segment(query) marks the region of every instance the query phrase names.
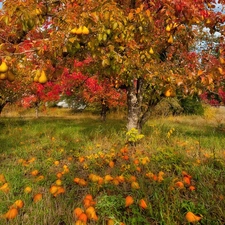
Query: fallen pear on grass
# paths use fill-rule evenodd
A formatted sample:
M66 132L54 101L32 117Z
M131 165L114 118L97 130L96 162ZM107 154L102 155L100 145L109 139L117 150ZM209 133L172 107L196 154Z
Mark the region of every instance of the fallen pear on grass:
M11 207L11 208L15 208L19 209L23 208L24 204L24 202L20 199L18 200L16 200L12 206Z
M5 213L2 217L8 220L14 219L18 214L18 209L16 208L11 208L8 210L9 211Z
M9 187L8 183L3 184L0 188L0 191L5 192L3 193L8 193L9 191Z
M200 216L198 216L193 213L189 211L190 212L187 212L185 216L186 220L190 223L195 223L201 220L203 218Z

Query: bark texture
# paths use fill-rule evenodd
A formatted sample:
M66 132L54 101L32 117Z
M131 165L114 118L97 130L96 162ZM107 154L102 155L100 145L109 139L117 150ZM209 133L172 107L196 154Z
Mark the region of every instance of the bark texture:
M153 90L149 84L145 83L143 79L139 78L139 79L135 80L132 85L127 88L127 96L128 114L128 118L127 127L128 131L132 129L133 128L137 129L140 133L144 125L148 120L154 108L158 103L160 99L160 96L156 97L154 88Z
M138 129L136 130L141 131L142 128L140 119L141 113L141 107L143 98L142 89L142 80L140 79L133 81L133 85L129 86L127 92L127 96L128 114L128 118L127 129L130 130L133 128Z

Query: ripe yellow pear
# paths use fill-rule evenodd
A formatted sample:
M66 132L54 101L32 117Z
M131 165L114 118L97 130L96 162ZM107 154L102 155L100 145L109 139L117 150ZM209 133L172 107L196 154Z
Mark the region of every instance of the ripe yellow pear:
M7 213L5 213L3 217L9 220L12 219L14 219L18 214L18 209L16 208L10 208Z
M221 64L224 64L225 62L224 58L220 57L219 56L219 60Z
M218 69L220 74L223 75L223 70L220 66Z
M0 191L7 193L9 192L9 185L10 184L6 183L4 184L0 187Z
M76 34L77 32L77 28L73 28L70 32L72 34Z
M43 84L47 82L47 78L46 74L44 70L41 71L41 76L39 77L38 82Z
M37 69L34 77L34 82L39 82L39 79L41 75L41 70L38 69L38 71Z
M2 62L0 66L0 72L2 73L7 72L8 68L7 64L4 62Z
M19 209L23 208L24 204L24 202L20 199L18 200L14 201L16 202L11 206L11 208L15 208Z
M164 93L164 94L166 97L170 97L172 92L171 89L167 89Z
M185 216L186 220L190 223L195 223L201 220L203 218L200 216L198 216L193 213L189 211L189 213L188 211L186 215Z
M154 54L154 49L153 51L152 46L149 51L150 54Z
M173 38L171 34L168 40L169 41L167 42L172 44L173 42Z
M0 73L0 80L5 80L7 77L7 73Z
M27 186L26 188L25 186L24 193L28 193L26 194L31 193L32 189L30 186Z
M169 32L171 31L171 29L169 25L166 26L166 31Z
M83 32L83 31L82 27L79 27L76 32L76 34L82 34Z
M13 82L15 79L15 75L10 71L8 71L7 76L8 81Z
M33 80L34 82L38 82L39 79L36 75Z
M89 29L85 26L83 26L82 31L83 34L89 34Z
M36 8L35 11L35 13L37 16L42 14L42 10L40 8Z

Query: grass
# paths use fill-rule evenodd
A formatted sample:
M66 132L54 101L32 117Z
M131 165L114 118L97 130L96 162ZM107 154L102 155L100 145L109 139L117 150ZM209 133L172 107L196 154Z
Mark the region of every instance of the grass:
M174 225L189 224L185 217L188 211L203 215L200 224L219 225L225 224L225 187L224 183L225 171L225 143L223 114L219 111L214 111L211 117L185 116L154 119L150 120L143 130L145 137L134 146L127 146L125 123L123 119L116 119L112 116L104 123L100 121L98 117L90 114L78 114L71 116L67 112L50 114L43 115L38 119L34 119L24 113L22 117L2 117L0 121L0 172L5 178L0 183L0 215L4 215L16 200L21 199L24 203L17 216L10 221L0 217L0 224L25 225L63 225L80 224L73 214L74 208L79 207L85 210L84 199L87 194L91 194L93 198L93 206L99 220L88 219L88 224L110 224L110 218L116 224L137 225L151 224L156 225ZM55 185L57 179L61 179L64 192L55 196L50 192L50 188ZM125 208L125 198L129 195L133 197L135 203ZM146 210L139 207L139 199L145 199L147 206ZM38 193L42 193L42 199L35 203L32 198ZM1 188L7 182L9 186L9 191L1 190ZM28 186L32 188L31 193L25 193L24 189ZM178 187L177 182L182 182L185 187ZM39 171L37 175L30 174L35 170Z

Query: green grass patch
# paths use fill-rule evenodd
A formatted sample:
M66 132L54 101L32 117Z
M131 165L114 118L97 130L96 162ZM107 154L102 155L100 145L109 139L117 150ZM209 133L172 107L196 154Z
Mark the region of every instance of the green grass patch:
M65 117L44 117L37 119L25 118L1 118L0 123L0 191L0 218L0 224L25 225L64 225L77 224L79 219L74 217L73 212L75 208L79 207L86 211L87 206L84 200L86 195L90 194L93 198L91 204L94 208L98 221L88 218L87 224L108 225L110 220L116 224L137 225L158 224L172 225L189 224L185 216L188 211L203 216L199 224L221 225L225 223L225 187L224 183L225 173L225 138L222 121L214 123L202 117L194 116L176 117L155 119L148 122L143 131L144 137L135 145L131 146L127 145L125 121L112 118L103 123L96 117L87 117L83 116L75 118ZM18 214L14 219L8 220L3 217L15 201L20 199L24 202L24 206L18 210ZM125 208L125 199L129 194L135 201L129 206ZM42 199L35 203L32 198L38 193L42 194ZM144 209L139 206L140 199L144 199L148 208ZM54 185L63 192L59 194L50 191ZM23 191L27 187L31 188L30 194ZM7 183L8 188L2 187Z

